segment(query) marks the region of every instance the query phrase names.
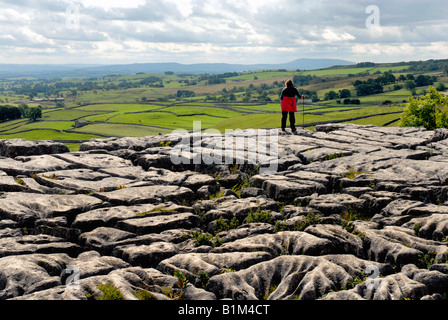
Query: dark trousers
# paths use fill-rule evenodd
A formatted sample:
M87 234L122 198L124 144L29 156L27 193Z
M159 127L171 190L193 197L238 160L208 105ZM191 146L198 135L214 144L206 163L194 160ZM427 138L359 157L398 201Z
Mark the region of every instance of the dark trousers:
M289 113L290 127L293 132L294 131L296 130L295 123L295 114L294 112L282 111L282 129L286 129L286 125L288 116Z

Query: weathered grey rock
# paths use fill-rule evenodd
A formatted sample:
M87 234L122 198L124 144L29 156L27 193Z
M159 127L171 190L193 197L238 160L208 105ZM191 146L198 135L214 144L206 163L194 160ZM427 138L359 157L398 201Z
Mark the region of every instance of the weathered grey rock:
M200 223L200 219L197 215L190 213L176 213L169 215L165 215L155 216L138 219L131 219L125 220L118 222L117 227L123 230L129 231L134 233L140 235L151 233L158 233L167 230L175 228L184 228L189 229L193 228L198 227Z
M371 262L358 259L351 256L343 255L343 264L340 259L331 261L332 256L313 257L307 256L282 256L267 262L262 262L242 271L218 275L211 278L208 283L206 289L215 293L218 298L228 298L236 300L257 300L266 297L271 300L289 300L297 296L302 300L313 300L321 297L332 290L338 291L349 281L353 281L353 277L349 272L353 272L353 276L362 273ZM275 291L269 294L269 290L273 285L277 286ZM375 266L382 267L380 264Z
M425 285L427 294L432 294L437 294L435 293L444 294L448 291L448 274L443 273L439 271L432 269L434 270L429 271L425 269L419 269L414 265L407 265L400 270L407 276L412 279Z
M230 230L223 235L219 234L223 242L231 242L240 239L246 238L253 235L263 234L268 233L272 233L274 228L271 224L265 223L251 223L249 224L245 224L235 229Z
M332 253L333 247L329 240L320 238L305 232L299 232L287 231L274 234L267 234L255 235L230 242L224 243L223 245L212 250L213 253L240 252L253 252L255 251L268 252L274 257L284 254L293 255L318 255Z
M342 193L351 195L357 198L359 198L367 193L371 192L373 188L369 187L347 187L343 189L342 188L341 193Z
M335 181L335 177L332 176L327 174L322 174L317 172L303 171L294 171L287 173L285 176L292 181L296 180L299 181L306 181L317 182L325 186L325 188L330 189L332 188Z
M443 297L443 295L439 294L435 294L431 295L427 295L421 298L420 300L425 301L431 301L444 300Z
M79 239L79 243L87 250L92 249L104 254L111 255L122 258L124 252L121 248L145 246L149 246L155 243L165 242L176 245L186 241L184 240L191 238L191 231L186 229L177 229L167 230L160 233L154 233L138 236L128 232L112 228L106 228L102 227L89 232L83 233ZM184 249L184 246L180 246L179 250Z
M64 144L52 141L30 141L23 139L14 139L10 140L0 140L0 156L14 158L18 156L28 156L48 154L52 154L65 153L70 152L69 148L66 146Z
M131 167L118 167L108 168L106 167L98 170L98 172L105 174L108 176L117 177L125 179L129 179L137 181L148 181L155 182L155 180L163 175L166 171L162 169L145 171L141 167L137 166L133 166ZM156 184L161 184L161 182L157 182L160 180L156 180Z
M141 151L150 148L155 147L159 147L161 144L161 142L166 142L175 141L179 140L179 138L167 136L150 136L146 137L128 137L120 138L98 139L92 139L91 141L84 143L80 146L80 151L99 150L104 150L111 151L123 149L127 149L137 151Z
M161 261L169 258L177 254L179 250L176 245L168 242L156 242L149 245L143 245L137 246L133 245L128 245L116 247L113 252L113 255L119 257L134 266L149 267L157 267Z
M359 196L352 194L352 195L357 197L366 201L365 206L371 214L379 213L387 206L394 201L398 199L406 198L406 196L399 193L394 192L382 191L370 191Z
M421 161L406 159L395 159L390 161L380 162L376 164L377 171L372 174L372 179L379 181L388 181L403 184L407 186L410 184L414 184L418 186L424 186L445 185L448 178L448 172L444 166L440 167L440 162L428 161Z
M94 154L79 152L77 153L67 153L54 156L57 158L70 163L78 168L82 168L94 170L98 170L104 168L110 168L131 167L133 162L118 157L107 154Z
M215 179L212 177L208 175L198 174L191 174L182 184L182 186L190 189L194 191L196 191L201 187L206 185L211 187L215 186L212 190L212 194L214 190L215 192L219 189Z
M36 221L33 233L45 234L65 239L69 242L77 243L78 236L80 235L81 231L70 226L67 217L62 216L60 217L50 218L44 219L40 219Z
M33 174L46 172L58 170L65 170L72 169L77 166L63 160L59 159L54 156L50 155L40 155L42 156L17 157L14 159L9 158L5 158L1 159L0 164L0 169L7 173L8 175L15 176L22 175L29 176Z
M132 180L114 177L108 177L101 180L93 180L89 181L76 178L65 177L67 178L58 177L56 178L46 175L42 177L38 176L37 181L42 185L46 186L50 188L57 188L65 190L71 190L82 193L95 192L108 192L116 190L120 188L125 187L131 185L134 181Z
M0 258L0 300L4 300L33 293L61 285L61 280L60 276L62 272L72 260L65 254L32 254L34 255L11 256Z
M51 254L52 253L65 253L71 256L76 256L80 253L81 249L77 244L67 242L63 239L47 235L23 235L25 236L5 237L0 239L0 257L11 256L25 255L39 253Z
M277 164L277 170L280 171L286 171L289 167L302 163L302 160L298 157L294 155L286 155L288 156L284 156L279 159L278 160L276 164ZM269 167L270 163L271 162L266 162L266 167Z
M402 266L408 264L418 264L424 255L430 252L437 252L436 259L441 261L446 258L448 248L440 242L422 239L416 236L414 231L403 227L394 227L388 226L380 230L376 229L372 229L364 223L357 222L354 226L354 230L363 237L364 247L366 251L367 257L370 260L390 263L397 266Z
M333 246L332 253L348 254L352 254L358 257L363 258L363 242L361 238L348 232L340 226L336 225L327 225L322 224L311 226L305 229L305 232L309 233L319 238L323 239L327 239L331 242Z
M444 203L447 199L447 194L448 188L444 186L438 186L426 186L425 187L417 186L407 187L403 188L401 192L409 195L410 199L421 201L427 203Z
M206 200L210 198L210 197L213 193L210 187L208 186L201 186L196 192L196 198L199 200Z
M325 296L322 300L406 300L404 299L418 300L427 294L427 289L424 284L409 278L405 275L399 272L398 274L390 275L384 278L378 278L368 281L366 281L358 285L354 288L346 291L332 292Z
M173 168L173 164L171 160L171 158L169 154L145 154L137 158L135 162L135 163L143 168L143 170L147 171L150 167L169 169Z
M158 204L171 201L177 203L188 203L194 200L195 196L192 190L187 188L174 186L148 186L144 187L126 188L110 192L100 193L96 193L95 196L104 201L106 201L116 206L123 205L132 205L148 203L154 203Z
M408 222L402 225L403 227L412 229L416 231L419 237L422 237L426 239L441 240L445 239L448 235L448 216L445 214L437 214L435 213L425 217L414 218Z
M101 253L106 255L110 254L115 246L116 242L134 237L135 237L135 234L121 230L116 229L112 228L101 227L89 232L87 232L80 235L79 240L80 245L84 247L86 251L87 250L95 250Z
M15 177L7 176L0 176L0 192L19 192L28 190L28 188L23 180L19 180L14 178Z
M224 187L230 189L240 183L241 183L241 175L237 174L230 174L219 178L219 184Z
M241 190L241 198L249 198L261 196L265 196L266 194L266 193L263 189L257 188L245 188Z
M96 276L80 280L76 287L61 286L21 297L15 300L94 300L102 296L103 292L99 290L98 285L111 285L119 290L125 300L139 300L134 294L140 291L145 291L150 294L152 300L171 300L170 296L183 298L187 300L217 300L215 295L202 289L196 288L190 284L183 290L178 289L177 285L178 281L175 277L163 274L155 269L144 269L137 267L115 270L106 275Z
M5 238L11 238L18 237L22 236L22 231L19 229L5 228L1 228L0 231L0 239Z
M300 154L301 160L302 158L303 163L308 164L314 162L316 162L326 160L331 160L333 159L342 157L349 156L353 154L353 152L349 151L330 148L318 148Z
M414 207L409 210L408 214L412 216L420 216L422 217L437 214L448 214L448 205L438 202L437 204L427 203L423 206Z
M74 259L70 262L70 266L73 271L79 271L79 279L82 279L100 275L106 275L113 271L113 270L122 269L130 267L128 263L122 260L115 257L107 256L101 256L98 252L94 251L89 251L81 253L76 259ZM64 270L61 275L61 280L62 284L66 284L70 280L69 277L74 274L66 271L68 270Z
M352 212L363 213L365 210L365 200L359 199L355 197L348 194L329 194L325 195L320 195L317 197L310 200L309 207L313 208L324 214L328 215L333 214L340 214L344 212Z
M314 194L315 193L326 193L326 187L320 183L307 180L299 181L288 181L286 178L278 176L271 180L268 175L267 177L255 177L251 180L256 186L260 187L260 183L254 179L263 180L265 181L261 184L261 188L265 190L268 196L269 197L278 201L287 202L292 202L295 198Z
M25 226L33 226L34 222L39 219L61 216L66 216L71 217L82 212L92 210L103 205L103 202L97 198L85 195L48 195L34 194L31 196L25 193L7 193L0 197L0 218L13 220Z
M230 220L235 217L242 223L247 217L249 213L256 213L264 210L271 211L275 211L279 209L277 202L272 200L261 197L238 199L232 195L228 197L224 197L213 200L199 201L193 205L193 209L197 212L203 213L203 222L207 224L221 217Z
M424 205L424 203L418 201L408 200L397 200L392 202L388 205L382 210L382 215L407 215L409 211L410 210L414 208L419 207Z
M226 272L231 272L245 269L253 265L270 259L270 255L265 252L236 252L234 253L205 253L179 254L163 261L158 265L157 269L166 274L173 274L175 270L181 270L185 273L188 280L198 286L207 284L202 283L199 274L201 272L205 272L207 276L211 277Z
M133 206L124 206L110 207L98 209L79 214L76 217L73 223L72 227L86 231L90 231L99 227L105 226L106 227L116 227L117 223L120 221L128 219L134 219L140 217L172 214L174 212L190 212L193 210L189 207L177 205L171 202L156 204L144 204Z
M28 178L22 177L24 178L21 178L27 188L26 190L22 190L28 193L33 193L51 195L51 194L58 195L64 194L67 195L75 195L76 191L57 188L53 188L42 185L37 182L36 179L30 177Z
M101 172L88 169L73 169L71 170L63 170L46 172L45 174L38 174L37 176L42 178L49 177L53 177L53 180L69 178L71 179L85 181L100 181L106 178L112 177L108 174Z
M431 265L429 268L430 271L434 270L439 271L445 274L448 274L448 264L444 263L436 264L438 263Z
M431 300L443 298L447 290L448 231L448 130L427 131L419 128L397 128L332 124L317 127L315 132L300 129L296 135L278 135L278 156L272 148L277 130L271 130L265 147L258 148L256 130L235 131L231 136L235 139L227 143L222 135L186 134L182 143L191 148L184 155L189 164L173 166L170 156L174 149L165 145L177 146L183 137L173 135L137 138L115 138L86 142L77 153L25 154L0 158L0 257L0 299L73 300L95 299L101 295L98 284L114 284L128 300L135 300L135 291L146 290L154 300L259 299L345 299L368 300L416 299ZM197 236L209 232L219 240L215 246L197 246ZM172 276L176 270L182 271L190 282L185 288L178 288L178 279ZM225 159L227 164L206 163L194 164L192 160L207 159L207 155ZM77 286L64 286L74 276L73 268L79 271ZM255 223L246 218L256 218L259 213L271 219ZM278 171L266 174L265 169L275 162ZM230 224L233 228L216 229L220 221ZM227 148L223 153L217 149L223 142ZM242 186L241 194L233 188Z

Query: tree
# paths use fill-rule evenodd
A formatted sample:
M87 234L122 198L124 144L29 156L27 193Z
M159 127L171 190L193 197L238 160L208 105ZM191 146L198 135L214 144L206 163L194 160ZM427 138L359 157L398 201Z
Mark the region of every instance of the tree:
M435 89L434 87L430 87L428 93L420 99L415 99L414 97L410 97L401 119L401 126L410 127L423 127L429 130L434 130L437 128L448 128L448 97L446 97Z
M324 97L324 100L331 100L338 99L339 97L339 95L334 91L329 91L331 92L327 92Z
M376 84L364 83L362 84L357 86L356 88L357 96L365 96L374 94L383 93L384 89L380 84Z
M27 104L23 103L22 103L20 104L19 104L18 108L20 112L22 117L27 117L27 113L29 109L29 106Z
M384 85L390 84L394 84L396 81L396 77L390 72L385 72L383 75L375 80L377 84L378 83Z
M440 91L445 91L446 89L446 85L444 83L440 82L437 84L436 90L437 88L437 91L442 92Z
M388 84L390 83L393 84L395 83L397 79L396 78L392 73L388 72L387 71L384 75L385 78Z
M29 117L30 122L34 122L38 120L36 119L42 118L42 107L40 106L36 107L29 108L27 115L28 119Z
M416 78L415 82L417 87L425 86L429 85L433 85L434 83L433 79L434 80L431 76L420 75Z
M350 98L351 96L351 94L350 90L346 89L344 89L339 92L339 96L341 99Z
M404 84L406 89L410 91L411 91L416 88L416 84L413 80L409 80L404 83L406 84Z
M18 119L20 119L22 115L21 114L21 113L18 107L7 105L2 105L4 106L0 106L0 122L8 121Z

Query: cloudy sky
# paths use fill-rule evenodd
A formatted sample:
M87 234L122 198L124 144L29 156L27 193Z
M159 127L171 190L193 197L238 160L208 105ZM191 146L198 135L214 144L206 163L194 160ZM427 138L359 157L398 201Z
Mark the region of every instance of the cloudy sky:
M122 63L177 62L186 64L207 62L242 63L280 63L302 58L334 58L355 61L391 62L448 58L448 0L429 1L405 0L71 0L0 0L0 63L78 63L99 64Z

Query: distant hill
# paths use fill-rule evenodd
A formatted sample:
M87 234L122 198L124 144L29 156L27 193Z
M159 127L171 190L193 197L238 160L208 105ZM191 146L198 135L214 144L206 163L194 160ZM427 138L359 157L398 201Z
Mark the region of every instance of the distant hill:
M30 77L37 78L49 78L60 77L69 76L67 77L81 76L81 77L85 75L85 70L89 68L95 67L100 65L78 64L0 64L0 78Z
M323 69L337 66L344 66L355 65L355 63L350 61L335 59L299 59L283 64L276 64L268 65L270 64L262 65L258 65L262 69L290 69L311 70Z
M133 64L111 65L28 65L17 65L0 64L0 78L23 77L48 78L55 77L84 77L103 76L109 74L115 74L126 75L140 72L149 73L163 73L167 72L197 74L201 74L205 73L212 74L217 74L229 72L235 72L252 71L268 69L290 69L311 70L327 68L335 66L341 66L354 65L355 63L344 60L330 59L300 59L282 64L256 64L252 65L238 64L215 63L193 64L167 63L151 63Z
M186 73L199 74L203 73L214 74L218 74L228 72L236 72L251 71L269 69L290 69L311 70L327 68L335 66L341 66L354 65L355 63L344 60L330 59L299 59L294 61L282 64L256 64L252 65L238 64L214 63L195 64L163 63L129 64L131 65L119 65L101 66L86 69L89 71L104 71L117 73L124 72L130 72L163 73L169 71L176 73Z

